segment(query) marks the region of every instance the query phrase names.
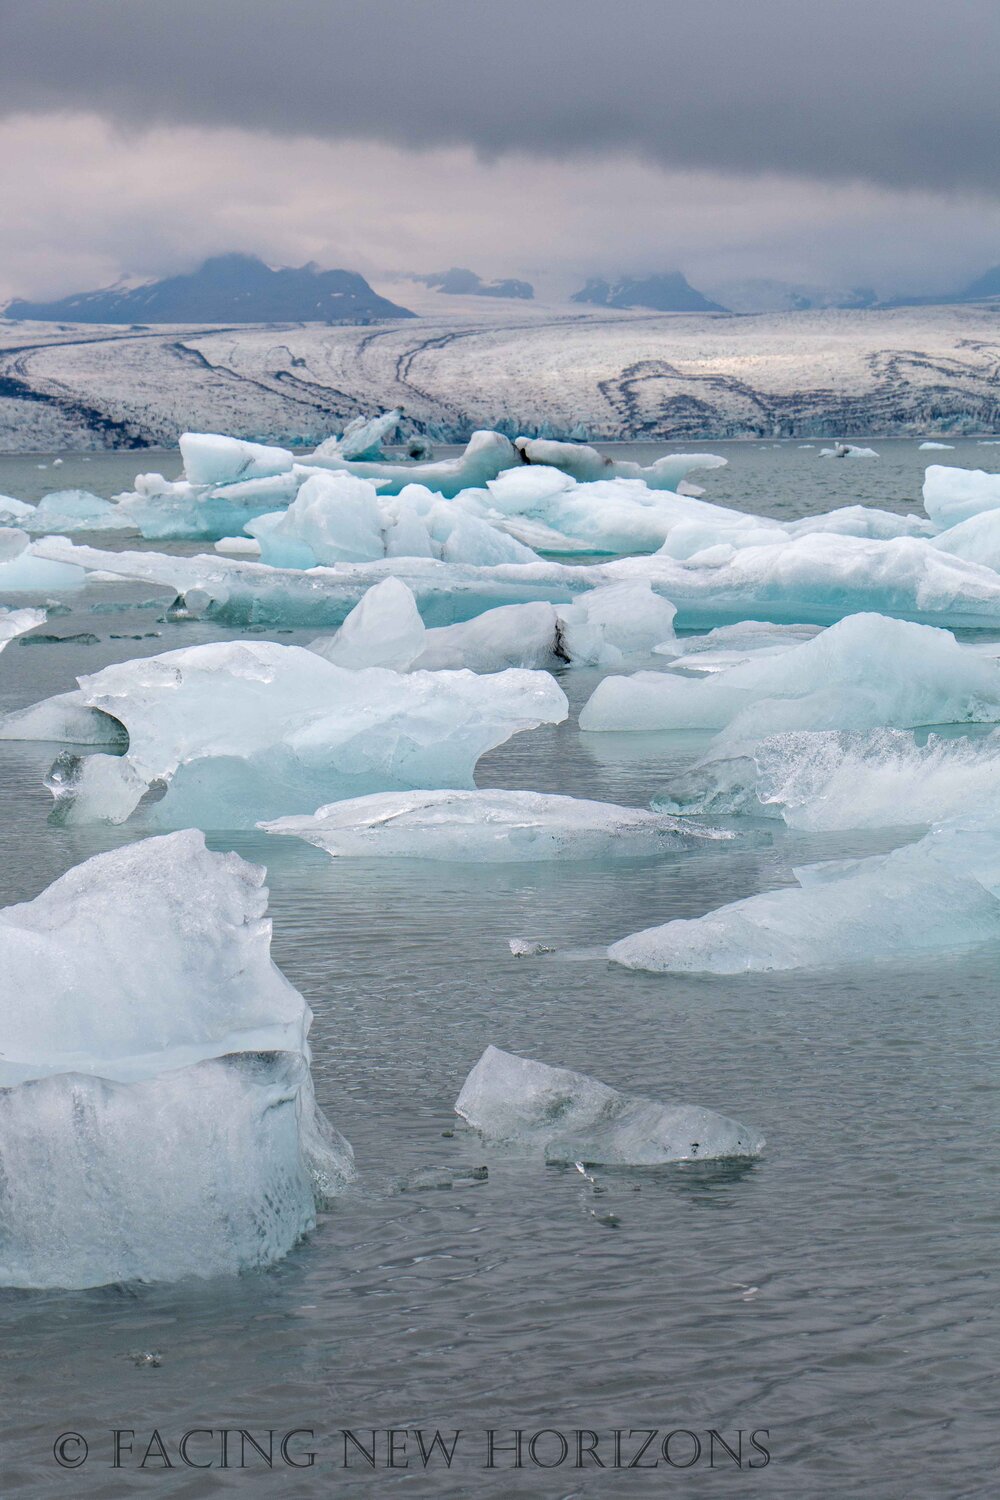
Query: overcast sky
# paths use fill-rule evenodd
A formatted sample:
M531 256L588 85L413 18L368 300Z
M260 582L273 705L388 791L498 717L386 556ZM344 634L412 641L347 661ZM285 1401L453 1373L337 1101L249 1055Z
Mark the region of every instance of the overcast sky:
M671 0L223 0L0 0L0 295L56 295L113 280L186 268L208 253L241 248L287 264L313 259L370 274L469 265L484 275L523 275L553 289L575 286L585 275L681 268L699 285L749 277L932 292L962 283L1000 259L1000 4L992 0Z

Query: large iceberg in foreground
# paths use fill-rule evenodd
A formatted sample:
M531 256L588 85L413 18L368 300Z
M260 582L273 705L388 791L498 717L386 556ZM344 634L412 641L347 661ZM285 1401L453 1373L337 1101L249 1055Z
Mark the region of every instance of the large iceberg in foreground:
M935 826L923 839L882 856L826 862L794 870L798 885L756 895L721 907L697 919L673 921L635 933L608 947L609 958L627 967L667 973L692 972L727 974L911 959L923 954L956 950L1000 939L1000 823L995 815L985 812Z
M97 855L64 875L33 901L0 911L0 1054L0 1285L83 1287L115 1282L215 1275L265 1265L284 1255L314 1223L316 1209L353 1175L351 1148L327 1124L316 1107L309 1070L309 1009L271 960L263 871L234 855L209 853L200 832L188 830Z
M716 1112L691 1105L668 1106L640 1096L626 1095L590 1077L563 1068L553 1067L488 1046L466 1079L454 1110L490 1142L518 1147L553 1163L596 1165L653 1166L669 1162L755 1156L761 1152L765 1141L756 1131Z
M557 859L633 858L684 851L702 842L732 837L664 814L568 796L498 789L391 792L328 804L310 816L292 816L260 824L270 833L297 836L335 856L374 856L479 862L506 862Z
M847 617L813 638L777 654L759 652L732 667L699 677L682 676L670 670L604 678L579 716L581 729L643 731L728 728L730 738L757 738L787 729L903 727L947 723L991 722L1000 720L1000 668L994 660L958 643L949 631L863 613Z
M888 827L934 823L980 807L991 808L1000 802L1000 731L984 736L948 737L933 733L920 745L912 733L884 728L869 732L851 733L800 731L772 736L732 752L728 757L707 759L673 780L652 806L672 814L780 816L788 827L811 831Z
M404 787L469 786L478 757L519 731L566 718L567 697L548 673L512 670L485 677L467 671L400 674L382 669L350 672L304 649L259 640L202 645L111 665L80 681L71 706L77 719L81 708L97 711L122 725L130 737L126 755L62 756L48 778L60 815L70 821L126 821L144 801L143 817L154 827L193 823L209 828L248 827L260 819L309 810L330 799ZM30 737L30 720L18 719L23 737Z

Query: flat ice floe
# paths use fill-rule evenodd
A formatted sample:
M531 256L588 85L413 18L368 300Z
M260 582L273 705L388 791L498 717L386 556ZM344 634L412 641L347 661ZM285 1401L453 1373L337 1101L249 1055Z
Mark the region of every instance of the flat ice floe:
M891 729L878 729L864 733L794 732L766 738L722 758L708 759L673 780L652 806L678 815L740 815L781 817L789 828L811 831L858 829L928 824L1000 803L1000 731L984 736L947 737L933 733L920 745L912 733Z
M199 831L187 830L95 856L65 874L33 901L0 911L0 956L5 982L0 1008L0 1286L85 1287L113 1282L216 1275L268 1264L286 1254L314 1222L316 1210L354 1173L350 1146L324 1121L315 1104L309 1069L309 1008L272 962L264 871L231 854L210 854Z
M586 1075L534 1061L489 1046L467 1077L455 1106L456 1112L490 1142L519 1148L553 1163L596 1165L655 1166L671 1162L759 1155L765 1141L756 1131L713 1111L690 1105L668 1106L640 1096L626 1095Z
M482 677L468 671L400 674L382 669L346 671L299 647L256 640L198 646L112 665L79 681L79 693L49 701L5 723L6 737L49 738L66 710L75 739L82 710L108 717L128 731L128 749L124 755L62 756L47 781L65 820L125 822L151 792L163 796L144 805L143 816L152 826L171 827L192 823L209 828L239 828L288 813L311 811L326 800L406 787L469 786L478 757L519 731L566 718L567 697L547 672L510 671ZM97 719L95 734L107 721Z
M309 816L292 816L260 824L270 833L296 836L336 856L372 856L479 862L512 862L557 859L639 858L688 850L706 841L733 837L662 813L567 796L512 789L390 792L328 804Z
M866 613L848 617L812 638L777 654L758 652L735 665L696 678L669 671L603 679L580 715L583 730L659 731L689 729L728 729L730 740L755 739L784 730L803 729L899 727L1000 721L1000 669L996 661L958 643L950 632Z
M939 824L920 840L883 856L827 862L794 870L798 885L760 894L721 907L695 919L674 921L633 934L608 947L609 958L627 967L666 973L737 974L758 971L837 966L884 960L910 960L922 954L958 950L1000 939L1000 827L995 816L985 813Z

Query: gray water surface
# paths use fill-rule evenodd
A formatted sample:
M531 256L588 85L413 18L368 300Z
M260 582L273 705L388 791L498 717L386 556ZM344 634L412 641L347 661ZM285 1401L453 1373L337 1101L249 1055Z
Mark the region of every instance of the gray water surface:
M890 849L920 829L806 836L772 822L739 823L741 842L640 863L483 866L330 859L303 843L246 832L209 840L268 866L275 959L312 1005L317 1096L357 1152L359 1180L284 1264L240 1279L71 1293L0 1293L0 1492L43 1497L212 1494L472 1497L683 1494L784 1497L960 1497L1000 1493L998 1413L998 953L989 949L917 962L735 978L657 977L611 967L593 949L640 928L790 882L796 864ZM593 1074L624 1090L713 1107L761 1129L769 1143L759 1162L581 1174L490 1152L457 1126L451 1108L466 1073L488 1043ZM730 469L704 477L708 498L790 516L859 500L915 510L924 461L1000 467L1000 449L965 444L954 454L917 454L915 443L879 444L880 462L823 460L792 445L706 444L730 455ZM564 672L574 711L566 725L519 736L479 763L479 785L537 788L643 805L698 751L697 737L581 736L574 719L599 675ZM98 635L98 645L13 643L0 657L0 709L37 701L107 662L236 634L210 624L164 621L168 593L140 585L92 584L41 630ZM130 829L54 827L42 779L58 747L0 743L0 905L30 898L70 866L134 834ZM513 1429L594 1429L609 1464L613 1430L692 1431L705 1446L691 1468L625 1469L513 1467L508 1449L485 1471L486 1429L509 1443ZM215 1438L191 1449L214 1469L180 1468L175 1443L190 1428L314 1429L290 1450L318 1454L312 1469L220 1468ZM422 1466L411 1438L408 1468L386 1468L383 1435L374 1474L356 1454L345 1470L342 1432L391 1428L461 1430L453 1466ZM177 471L169 456L124 454L62 464L57 479L113 494L138 467ZM719 1449L709 1468L709 1428L733 1444L756 1429L772 1459L766 1468L740 1469ZM0 459L0 489L30 500L35 461ZM91 1444L86 1464L64 1472L52 1457L56 1436L72 1430ZM177 1467L136 1468L155 1428ZM420 1181L486 1164L489 1178L418 1188ZM539 938L558 952L515 960L508 938ZM135 1430L134 1452L110 1468L113 1427ZM682 1434L669 1449L680 1463L695 1450ZM643 1439L623 1439L626 1462ZM550 1437L535 1456L558 1456Z

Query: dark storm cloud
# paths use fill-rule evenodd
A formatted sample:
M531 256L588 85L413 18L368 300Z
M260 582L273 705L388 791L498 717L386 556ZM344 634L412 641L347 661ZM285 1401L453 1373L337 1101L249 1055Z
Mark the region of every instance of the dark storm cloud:
M271 133L376 139L416 148L467 143L485 156L514 151L560 156L587 150L634 153L672 167L800 174L823 179L862 178L892 186L1000 191L1000 98L995 69L1000 50L1000 4L991 0L653 0L254 0L0 0L0 112L92 108L127 127L148 124L230 125Z

